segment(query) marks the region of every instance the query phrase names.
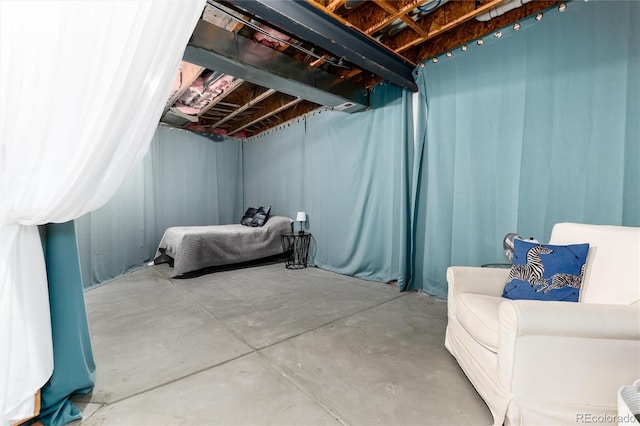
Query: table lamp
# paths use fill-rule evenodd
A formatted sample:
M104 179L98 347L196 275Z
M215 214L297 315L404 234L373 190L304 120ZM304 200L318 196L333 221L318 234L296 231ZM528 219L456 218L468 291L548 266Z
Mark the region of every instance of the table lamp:
M299 233L301 234L304 232L303 229L303 222L306 222L306 213L302 211L298 211L296 217L296 221L300 222L300 229Z

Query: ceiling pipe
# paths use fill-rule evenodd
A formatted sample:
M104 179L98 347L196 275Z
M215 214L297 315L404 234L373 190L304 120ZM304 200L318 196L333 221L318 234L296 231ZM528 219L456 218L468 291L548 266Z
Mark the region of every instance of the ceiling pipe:
M369 0L346 0L344 6L345 8L350 9L354 9Z
M511 0L492 9L487 12L476 17L477 20L485 22L490 20L496 17L500 16L509 11L520 7L525 4L533 0Z

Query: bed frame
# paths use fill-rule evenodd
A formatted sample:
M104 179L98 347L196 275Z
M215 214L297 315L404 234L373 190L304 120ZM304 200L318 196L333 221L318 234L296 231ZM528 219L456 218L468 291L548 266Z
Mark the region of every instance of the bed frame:
M246 262L269 257L283 253L280 235L292 232L293 219L287 217L279 216L271 216L262 227L254 227L237 224L205 226L175 227L167 228L159 244L153 264L168 263L173 267L172 278L205 268Z

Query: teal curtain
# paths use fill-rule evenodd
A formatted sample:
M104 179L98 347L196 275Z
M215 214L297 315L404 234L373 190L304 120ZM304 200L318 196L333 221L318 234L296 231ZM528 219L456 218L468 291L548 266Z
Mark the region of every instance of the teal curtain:
M173 226L208 225L231 223L238 221L242 215L242 144L235 140L216 142L189 132L158 126L148 153L118 190L109 202L102 207L77 219L76 223L83 280L86 288L114 278L153 259L159 242L166 228Z
M419 104L418 125L424 146L419 184L416 224L415 281L413 286L446 298L446 268L451 265L479 265L506 261L502 249L502 237L510 231L526 236L548 241L553 224L565 221L640 226L639 168L640 68L639 42L640 3L628 1L613 2L569 2L565 12L550 9L540 21L526 20L519 31L504 28L501 38L487 37L483 46L470 45L466 52L458 51L451 57L442 56L437 63L430 61L416 68L417 80L423 98Z
M219 142L188 132L160 126L157 132L157 144L154 144L152 152L154 180L152 186L155 199L155 228L154 252L165 230L173 226L192 226L237 223L242 216L242 146L240 141L231 139Z
M44 245L51 315L53 345L54 351L54 372L41 391L41 410L36 420L45 425L62 425L81 418L81 413L69 399L73 396L86 394L92 390L95 382L95 368L87 320L74 223L70 222L56 224L49 224L44 227Z
M89 287L120 275L132 268L141 265L150 259L154 253L153 244L155 240L155 215L153 207L154 199L152 188L152 152L157 141L153 141L148 153L136 166L111 199L102 207L75 220L83 281L85 287Z
M409 280L408 213L410 202L407 195L410 186L413 145L411 103L411 93L388 85L378 85L370 93L370 107L369 111L352 114L328 111L313 113L262 136L244 142L244 207L272 205L273 213L294 218L297 211L305 211L309 217L305 228L313 234L312 261L318 267L371 280L390 281L398 280L401 287Z

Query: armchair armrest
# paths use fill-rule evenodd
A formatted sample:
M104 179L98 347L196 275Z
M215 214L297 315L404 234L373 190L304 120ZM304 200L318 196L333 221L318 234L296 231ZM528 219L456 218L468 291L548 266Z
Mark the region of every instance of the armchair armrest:
M607 407L615 407L617 390L622 384L631 382L640 376L640 305L613 305L522 300L506 300L500 304L499 313L498 377L501 386L522 400L537 401L561 401L577 404L585 403Z
M509 269L460 266L452 266L447 269L448 295L449 299L460 293L472 293L496 296L501 296L504 287L509 273Z
M448 295L448 317L451 319L456 318L456 300L458 295L462 293L470 293L481 294L500 297L501 295L509 273L508 269L459 266L452 266L447 269Z
M640 305L616 305L527 300L504 300L508 302L501 304L499 310L501 334L517 336L533 335L579 337L589 338L635 340L640 341Z

